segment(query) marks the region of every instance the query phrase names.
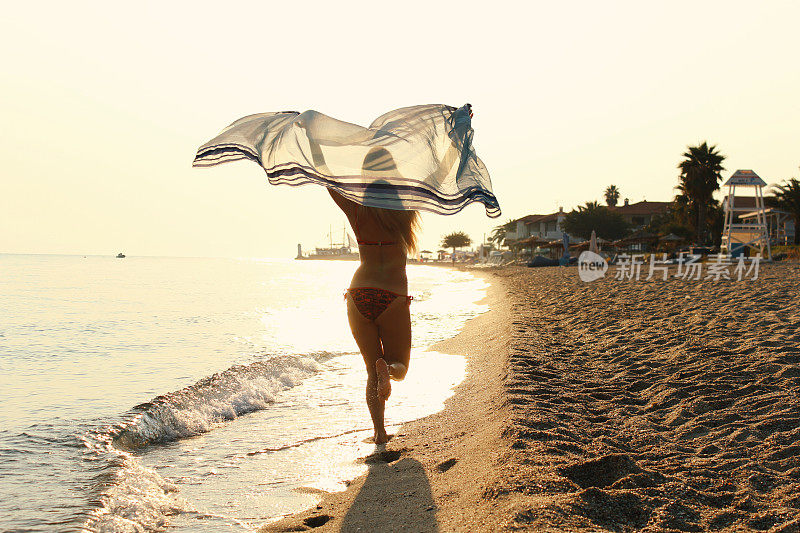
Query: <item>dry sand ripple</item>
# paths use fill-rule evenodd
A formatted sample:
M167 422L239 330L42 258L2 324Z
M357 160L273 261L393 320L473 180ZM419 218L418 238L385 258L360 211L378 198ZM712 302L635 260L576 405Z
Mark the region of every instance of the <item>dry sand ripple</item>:
M512 529L553 530L671 531L744 530L800 531L800 300L800 267L796 264L763 265L758 280L712 282L683 280L621 281L607 278L588 284L581 282L575 269L506 269L494 273L504 281L513 302L513 329L506 388L513 415L505 434L511 445L498 482L486 490L486 497L514 504L505 527Z

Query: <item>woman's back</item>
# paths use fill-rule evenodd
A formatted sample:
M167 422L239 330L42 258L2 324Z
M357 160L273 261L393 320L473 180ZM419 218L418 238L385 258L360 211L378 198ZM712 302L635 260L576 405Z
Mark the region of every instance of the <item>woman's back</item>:
M352 214L348 217L359 244L359 252L361 264L354 274L351 287L372 287L385 289L401 294L407 294L406 259L406 248L408 244L408 236L403 234L402 228L388 228L386 223L381 220L386 218L380 210L357 205Z
M362 206L345 198L329 188L330 195L347 217L359 244L359 251L361 264L354 274L350 287L371 287L389 290L398 294L407 294L406 260L408 251L415 249L416 245L415 233L418 223L418 213L413 211L396 211Z

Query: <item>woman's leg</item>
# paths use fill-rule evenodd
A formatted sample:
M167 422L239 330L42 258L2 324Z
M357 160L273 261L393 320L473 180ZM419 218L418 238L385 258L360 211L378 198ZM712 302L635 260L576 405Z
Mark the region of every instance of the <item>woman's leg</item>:
M374 426L374 439L376 444L381 444L389 441L385 430L384 422L385 398L381 399L378 393L378 374L376 370L376 364L378 360L383 361L383 353L378 331L378 326L373 322L365 318L358 310L348 293L347 302L347 314L352 333L364 360L367 372L366 401Z
M383 359L385 363L377 362L379 382L378 387L379 393L384 399L388 398L391 391L391 384L385 379L385 386L381 379L382 374L395 380L402 380L405 376L409 366L411 346L411 324L408 300L404 297L397 297L377 319L378 333L382 346ZM387 375L380 371L382 366L386 366Z

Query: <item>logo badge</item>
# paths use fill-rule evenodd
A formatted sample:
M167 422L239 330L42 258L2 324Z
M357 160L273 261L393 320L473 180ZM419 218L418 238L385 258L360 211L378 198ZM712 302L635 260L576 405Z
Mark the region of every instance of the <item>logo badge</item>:
M589 251L585 251L580 254L578 261L578 272L581 280L587 283L604 277L608 269L608 264L604 257L596 253Z

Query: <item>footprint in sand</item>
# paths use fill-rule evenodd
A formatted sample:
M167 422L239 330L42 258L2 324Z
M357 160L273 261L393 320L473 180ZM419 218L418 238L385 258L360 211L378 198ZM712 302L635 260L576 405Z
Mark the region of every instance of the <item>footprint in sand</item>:
M440 463L436 466L437 470L442 473L446 472L456 464L458 460L455 458L451 458L447 460Z

